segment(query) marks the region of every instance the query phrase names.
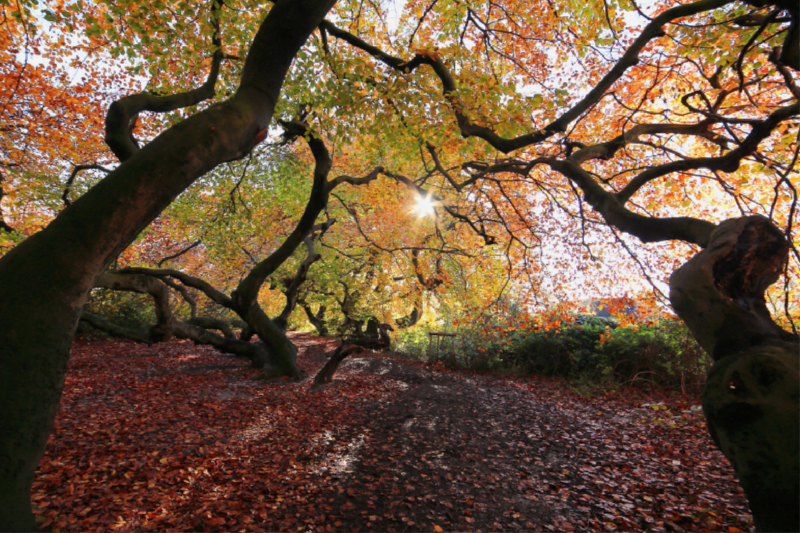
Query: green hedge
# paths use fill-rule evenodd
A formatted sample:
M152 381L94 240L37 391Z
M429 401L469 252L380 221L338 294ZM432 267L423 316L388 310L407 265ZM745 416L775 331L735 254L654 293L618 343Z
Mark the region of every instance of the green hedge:
M665 387L693 394L699 392L710 364L710 359L694 340L681 322L663 321L655 324L619 327L613 320L586 315L580 315L554 329L522 332L500 327L460 328L453 351L449 341L438 354L433 354L431 362L440 362L449 367L473 370L559 377L602 385L646 385ZM397 347L399 351L418 359L427 359L428 341L426 330L403 333Z
M657 324L626 327L617 327L611 322L593 319L581 324L566 325L554 330L532 333L507 355L509 365L526 374L585 379L623 384L633 383L644 384L649 383L695 393L701 387L711 360L694 340L682 323L671 321L663 321Z

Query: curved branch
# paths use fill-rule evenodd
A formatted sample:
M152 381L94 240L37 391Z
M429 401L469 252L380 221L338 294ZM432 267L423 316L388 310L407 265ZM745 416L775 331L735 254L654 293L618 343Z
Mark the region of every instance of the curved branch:
M171 329L173 321L173 317L169 301L169 287L151 276L132 274L124 274L107 272L97 277L94 286L98 288L127 291L148 294L153 298L157 323L149 329L149 342L158 342L168 340L172 335Z
M588 172L572 161L561 161L553 159L544 163L571 180L583 191L586 200L610 224L625 232L637 237L644 242L653 242L676 239L695 244L704 247L708 244L711 233L715 227L714 223L689 217L656 218L638 214L626 209L615 193L609 192L602 188Z
M179 257L183 255L198 246L202 243L202 239L197 239L195 242L176 253L172 255L169 255L161 259L156 265L160 268L164 262L170 261Z
M250 272L239 284L232 295L241 312L255 305L259 290L268 277L293 254L296 249L311 231L318 216L327 205L329 190L327 178L332 166L332 161L329 153L323 141L316 132L311 131L307 124L298 121L279 121L289 136L304 137L311 150L315 160L314 176L311 192L303 214L294 229L279 247L269 256L253 267Z
M378 166L363 177L353 177L346 175L341 175L329 181L328 182L328 191L329 193L337 186L342 183L347 183L353 185L362 185L367 184L375 180L380 174L384 172L384 167Z
M738 169L742 159L756 152L761 141L768 137L779 123L800 113L800 102L777 109L765 119L754 125L747 136L738 147L721 156L713 157L695 158L672 162L650 168L634 177L616 196L618 201L624 205L643 185L657 178L673 172L701 169L702 168L727 172L733 172Z
M195 319L197 315L197 304L195 299L189 292L187 288L183 285L174 281L168 277L164 277L160 279L166 284L177 291L180 292L184 300L189 304L190 308L190 316Z
M310 324L316 328L319 335L324 337L329 335L329 331L325 322L326 306L327 305L321 304L315 314L313 310L308 302L301 297L298 297L298 303L304 311Z
M171 269L153 269L141 267L128 267L117 272L120 274L137 274L159 278L172 277L179 280L186 286L200 290L213 301L221 305L230 309L235 309L233 302L229 297L216 289L207 282L179 271Z
M594 159L605 160L611 160L619 150L628 144L638 141L641 136L646 135L669 134L696 135L717 140L719 136L707 130L711 124L710 120L695 124L639 124L613 139L605 142L587 146L576 143L566 143L580 148L569 157L572 162L581 163Z
M99 170L105 172L107 175L112 170L98 164L86 164L84 165L75 165L70 175L65 184L65 187L61 197L65 206L69 206L71 202L68 197L78 173L84 170Z
M225 320L216 318L204 317L193 317L185 322L190 325L200 327L207 330L218 330L223 333L224 337L227 339L237 339L233 332L229 323Z
M294 275L285 290L286 303L281 313L272 320L282 329L286 330L289 317L294 310L298 302L298 296L301 285L306 281L309 268L313 263L319 260L322 256L316 252L314 243L315 239L321 239L325 232L335 223L335 219L330 219L324 223L316 225L311 232L304 240L307 250L306 258L302 261Z
M215 49L212 59L211 67L205 83L198 88L185 92L164 96L160 96L149 93L140 93L124 97L112 103L109 107L105 122L105 142L120 161L124 162L141 149L133 134L138 115L142 112L164 113L191 106L214 97L215 93L215 88L224 54L222 50L218 13L223 4L215 0L212 4L212 10L211 19L214 30L212 38L212 43Z
M463 137L475 136L484 140L497 150L506 153L541 142L557 133L566 131L568 125L600 100L607 90L624 75L625 71L638 63L638 56L642 49L652 40L665 35L662 26L676 19L686 17L729 4L734 0L702 0L693 3L677 6L667 10L656 17L648 24L615 65L592 89L585 97L557 119L540 130L509 139L502 137L489 128L473 124L454 94L457 88L454 78L443 61L434 55L426 54L416 54L413 59L407 62L388 54L345 31L338 28L326 19L322 24L329 33L366 52L393 69L402 72L410 72L422 64L430 65L442 83L443 94L450 102L460 130Z

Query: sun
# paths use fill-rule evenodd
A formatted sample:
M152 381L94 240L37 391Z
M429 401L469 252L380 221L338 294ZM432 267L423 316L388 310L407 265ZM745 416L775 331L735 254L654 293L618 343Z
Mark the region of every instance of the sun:
M430 215L435 217L435 208L436 202L434 202L432 198L432 194L430 190L426 196L417 196L417 204L412 210L417 213L419 218L422 218Z

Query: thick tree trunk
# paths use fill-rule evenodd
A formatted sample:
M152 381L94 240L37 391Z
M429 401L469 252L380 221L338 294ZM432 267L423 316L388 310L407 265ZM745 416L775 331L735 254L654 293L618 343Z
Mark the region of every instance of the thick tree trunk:
M249 342L256 333L254 329L249 324L245 323L245 324L241 329L239 338L241 340Z
M222 162L246 156L269 125L286 73L297 52L336 0L295 0L276 3L257 33L245 63L240 88L233 98L195 115L164 132L58 215L45 229L22 242L0 260L0 375L0 531L29 531L37 529L30 505L30 491L34 472L43 453L58 408L71 343L84 304L95 279L121 250L192 182Z
M800 382L797 377L800 364L800 344L797 337L783 330L772 321L764 297L765 289L777 280L784 270L788 255L788 245L782 233L762 216L750 216L723 222L713 233L707 247L674 273L670 280L671 300L674 308L715 362L708 376L703 397L703 406L712 438L731 463L748 498L758 531L800 531Z

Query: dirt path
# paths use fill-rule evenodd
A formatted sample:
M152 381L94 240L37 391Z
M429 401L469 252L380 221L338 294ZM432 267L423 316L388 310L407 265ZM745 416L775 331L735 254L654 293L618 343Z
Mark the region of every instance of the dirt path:
M666 530L747 529L745 500L724 458L714 449L698 415L686 413L664 422L656 422L667 409L638 408L645 401L600 403L575 396L552 382L506 379L429 369L400 358L357 356L344 361L337 377L342 382L359 373L381 376L400 385L394 401L367 406L368 422L349 438L369 437L356 453L341 458L341 467L332 466L331 474L339 477L347 495L336 500L352 510L354 528L384 530L430 529L435 525L454 530Z
M742 494L725 460L712 446L700 418L675 401L655 409L641 405L658 401L619 396L601 401L578 397L554 381L500 378L436 369L395 357L357 354L344 361L331 384L312 390L310 382L254 381L246 364L189 343L174 342L145 347L128 343L80 343L73 352L57 426L34 484L33 499L45 531L493 531L746 531L752 527ZM309 336L293 335L300 349L299 364L312 377L337 343Z

